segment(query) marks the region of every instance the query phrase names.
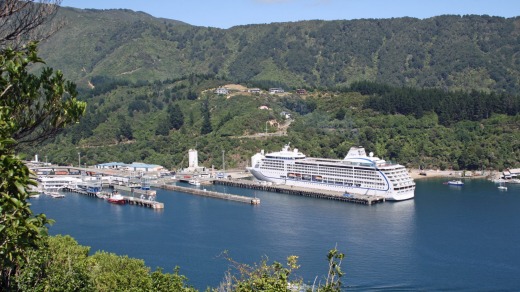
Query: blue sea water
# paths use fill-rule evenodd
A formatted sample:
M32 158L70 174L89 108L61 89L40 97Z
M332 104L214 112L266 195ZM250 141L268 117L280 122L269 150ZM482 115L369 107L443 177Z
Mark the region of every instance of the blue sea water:
M33 212L46 214L57 222L50 228L50 234L70 234L81 244L91 246L93 252L101 250L143 259L150 268L161 267L169 273L176 266L180 266L180 272L189 278L189 283L199 289L217 286L230 266L220 253L227 250L232 258L239 262L252 264L261 260L263 256L284 263L287 256L298 255L301 268L294 273L308 282L323 280L327 270L326 253L335 246L346 255L341 268L347 273L341 280L348 290L455 290L459 291L520 290L520 185L509 185L508 191L500 191L494 183L484 180L466 180L463 187L444 185L441 179L417 180L416 196L413 200L386 203L369 206L281 194L219 186L205 187L236 194L254 196L262 200L258 206L157 189L157 200L165 203L165 210L158 211L136 206L110 204L102 200L71 193L63 199L55 199L45 196L31 200Z

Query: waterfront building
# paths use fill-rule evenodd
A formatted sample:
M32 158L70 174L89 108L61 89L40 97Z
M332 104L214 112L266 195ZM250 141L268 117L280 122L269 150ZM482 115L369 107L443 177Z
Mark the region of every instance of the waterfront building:
M104 169L111 169L131 171L140 172L159 172L164 170L166 169L162 166L153 164L149 164L134 162L131 164L127 164L119 162L112 162L108 163L98 164L94 166L95 168Z

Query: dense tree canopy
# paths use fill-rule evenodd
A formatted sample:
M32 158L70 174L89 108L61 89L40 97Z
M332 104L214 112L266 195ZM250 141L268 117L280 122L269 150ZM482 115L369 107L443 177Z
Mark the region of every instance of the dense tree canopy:
M52 65L60 68L81 87L89 88L100 85L90 81L100 75L134 82L145 80L171 80L194 74L210 74L256 87L311 88L331 89L337 86L348 86L354 82L365 80L397 86L411 86L421 88L439 88L451 90L520 93L519 70L520 61L515 54L519 51L517 17L511 18L471 15L449 15L420 19L409 18L341 20L329 21L307 21L238 26L226 30L204 27L195 27L172 20L158 19L127 10L95 10L60 9L60 14L68 19L68 27L60 31L43 47L44 57ZM87 38L76 38L77 34L90 36ZM189 94L190 100L196 98L193 94ZM194 88L191 93L199 94ZM67 41L74 38L73 44ZM137 51L134 42L139 44Z
M478 121L488 118L494 114L506 114L512 116L517 115L520 111L520 95L489 93L473 91L468 93L460 91L450 92L434 89L397 88L368 82L354 83L351 90L360 91L371 97L366 101L366 106L386 114L394 114L413 115L418 118L422 117L425 112L435 112L439 117L439 122L444 125L449 125L463 120Z
M85 109L86 103L75 100L77 93L73 84L65 80L59 71L54 73L52 69L44 69L39 76L27 72L31 64L43 62L37 56L35 43L20 50L4 49L0 55L0 161L1 175L0 194L0 281L0 288L10 289L12 283L11 278L17 274L26 261L29 250L36 247L46 232L46 226L49 222L43 213L34 217L27 201L30 191L30 187L36 185L35 181L31 178L29 170L15 154L15 149L21 145L40 142L55 134L64 127L79 120Z

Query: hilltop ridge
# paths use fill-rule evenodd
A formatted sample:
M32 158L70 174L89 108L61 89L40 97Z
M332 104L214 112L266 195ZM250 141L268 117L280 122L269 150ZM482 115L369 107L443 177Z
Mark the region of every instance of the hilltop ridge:
M368 80L397 86L432 87L454 90L472 90L520 92L520 63L519 52L520 19L472 15L464 16L446 15L424 19L408 18L321 21L317 20L281 23L244 25L223 29L193 26L179 21L153 17L145 13L128 10L86 10L64 7L58 13L67 20L68 25L41 46L41 54L50 66L62 69L66 75L84 87L94 76L109 76L133 81L144 80L163 80L195 74L211 74L224 77L235 82L277 83L287 87L329 88L348 85L356 81Z

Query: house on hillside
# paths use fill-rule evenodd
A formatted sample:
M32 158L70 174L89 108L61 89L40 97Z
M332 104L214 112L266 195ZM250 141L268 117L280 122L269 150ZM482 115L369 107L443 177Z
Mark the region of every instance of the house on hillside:
M218 88L213 92L216 94L223 95L227 95L229 92L230 91L226 88L224 87L220 87Z
M273 94L284 93L284 89L280 88L270 88L269 91L270 94Z
M258 88L251 88L247 90L249 91L247 92L252 93L259 93L262 91Z
M503 172L503 177L507 179L520 177L520 169L505 169Z
M269 106L263 105L258 108L261 110L268 110L271 108L267 107Z
M297 94L302 95L308 94L306 93L308 92L304 89L297 89L296 92Z

